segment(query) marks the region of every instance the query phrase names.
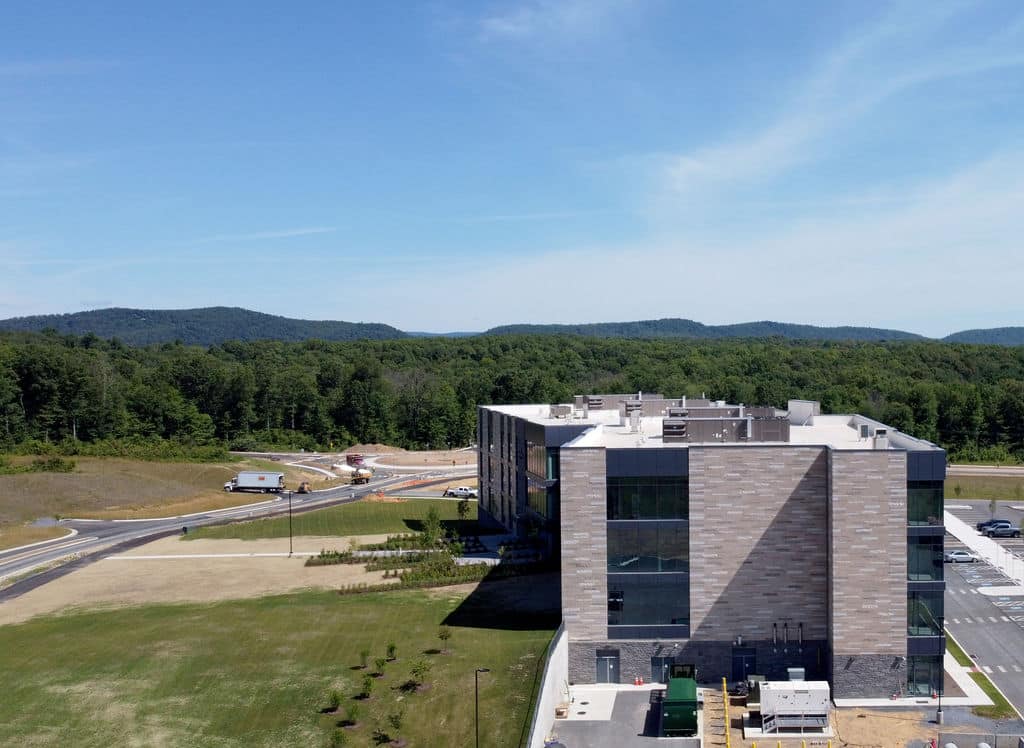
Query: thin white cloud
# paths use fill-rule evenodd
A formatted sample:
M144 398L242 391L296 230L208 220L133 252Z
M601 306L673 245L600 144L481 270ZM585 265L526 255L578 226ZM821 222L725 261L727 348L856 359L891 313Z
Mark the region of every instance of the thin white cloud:
M918 86L945 79L987 73L1024 66L1024 53L1020 52L1021 32L1007 34L1005 29L978 44L952 47L929 43L929 36L954 22L960 13L973 6L950 2L897 6L892 12L846 39L809 77L792 101L764 128L727 141L701 146L684 153L664 155L655 159L660 184L671 195L706 196L709 189L737 186L774 176L818 153L815 146L827 141L828 136L858 120L885 101Z
M337 227L300 227L288 229L232 234L221 234L190 240L189 244L199 244L255 241L298 237L333 233L337 231Z
M551 36L572 37L592 34L604 28L615 15L636 5L632 0L520 0L522 1L504 5L500 10L483 17L479 22L480 37L484 40L510 40L519 41Z

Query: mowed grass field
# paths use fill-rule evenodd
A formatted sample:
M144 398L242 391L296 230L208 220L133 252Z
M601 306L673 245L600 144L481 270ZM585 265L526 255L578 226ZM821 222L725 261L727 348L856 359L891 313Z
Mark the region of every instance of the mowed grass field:
M373 731L378 725L416 747L472 746L474 669L487 666L492 672L480 676L480 745L519 747L555 623L520 630L453 625L447 654L436 653L439 627L466 599L466 587L340 596L332 592L306 593L208 605L163 605L48 617L0 628L0 672L6 674L4 699L0 699L0 745L39 746L263 746L267 748L327 746L349 704L360 704L359 727L344 730L350 746L375 746ZM368 701L352 700L391 640L397 644L397 661L387 663ZM415 659L431 663L422 693L402 691ZM332 689L340 691L342 706L338 714L320 714ZM402 711L404 726L398 732L388 726L386 715ZM361 650L369 650L369 669L359 669Z
M1024 501L1024 478L1008 476L947 476L945 483L945 500L967 499L1008 500Z
M33 520L53 516L104 519L136 519L179 515L224 508L261 501L273 497L255 493L223 491L223 484L238 472L244 470L267 470L285 473L286 485L295 489L301 480L310 480L316 489L345 481L326 481L318 474L267 460L248 459L218 463L158 462L112 458L74 457L76 468L72 473L25 473L0 476L0 550L63 535L67 531L58 527L38 528L26 526ZM12 464L30 461L32 457L10 457Z
M298 536L341 536L415 532L419 530L430 509L434 508L445 525L459 527L458 502L451 500L429 499L416 499L392 501L379 501L364 499L352 503L293 516L293 535ZM201 527L189 532L185 539L190 540L204 538L237 539L255 539L287 537L289 533L288 517L284 516L236 523L213 527ZM474 524L477 518L477 502L470 502L470 513L467 518L467 524Z

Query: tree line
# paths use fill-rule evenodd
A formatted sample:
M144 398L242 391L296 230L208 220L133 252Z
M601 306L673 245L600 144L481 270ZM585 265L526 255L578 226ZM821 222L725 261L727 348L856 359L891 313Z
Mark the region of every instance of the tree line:
M931 342L888 343L766 340L632 340L561 336L487 336L344 342L228 342L203 348L174 343L139 348L91 335L71 337L50 332L0 334L0 447L7 451L45 444L86 445L111 440L160 441L197 447L329 449L361 442L380 442L411 448L467 446L475 439L476 404L569 401L574 394L643 391L674 397L701 395L743 404L783 406L791 398L820 400L823 412L859 412L947 448L955 459L1024 459L1024 349Z

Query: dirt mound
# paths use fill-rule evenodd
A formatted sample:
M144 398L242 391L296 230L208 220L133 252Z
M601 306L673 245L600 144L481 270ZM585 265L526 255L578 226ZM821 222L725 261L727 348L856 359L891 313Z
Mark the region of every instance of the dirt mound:
M375 443L369 444L358 444L350 447L343 451L343 454L353 453L362 454L389 454L406 452L401 448L383 444Z

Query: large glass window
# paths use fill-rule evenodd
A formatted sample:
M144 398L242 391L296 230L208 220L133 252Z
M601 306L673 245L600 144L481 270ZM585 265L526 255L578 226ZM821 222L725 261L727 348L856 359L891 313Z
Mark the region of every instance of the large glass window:
M918 695L930 695L941 691L943 684L943 670L942 655L916 655L908 657L907 678L907 693Z
M607 569L609 574L624 574L640 572L688 572L688 521L615 521L607 524Z
M539 444L529 441L526 442L527 466L528 471L538 477L546 477L546 451L543 443Z
M943 615L944 593L940 591L910 591L908 595L908 636L940 636L943 632Z
M528 504L529 508L545 518L550 518L550 511L548 499L548 490L542 485L538 485L530 481L528 484Z
M608 625L685 625L689 623L689 591L688 574L619 574L609 577L608 608Z
M944 481L908 481L907 486L907 517L908 525L943 525L943 511Z
M914 537L908 538L907 564L908 568L908 579L912 581L943 581L943 539L940 535L936 537Z
M607 482L607 519L612 520L649 519L688 519L688 479L684 477L634 477L626 478L608 477Z

